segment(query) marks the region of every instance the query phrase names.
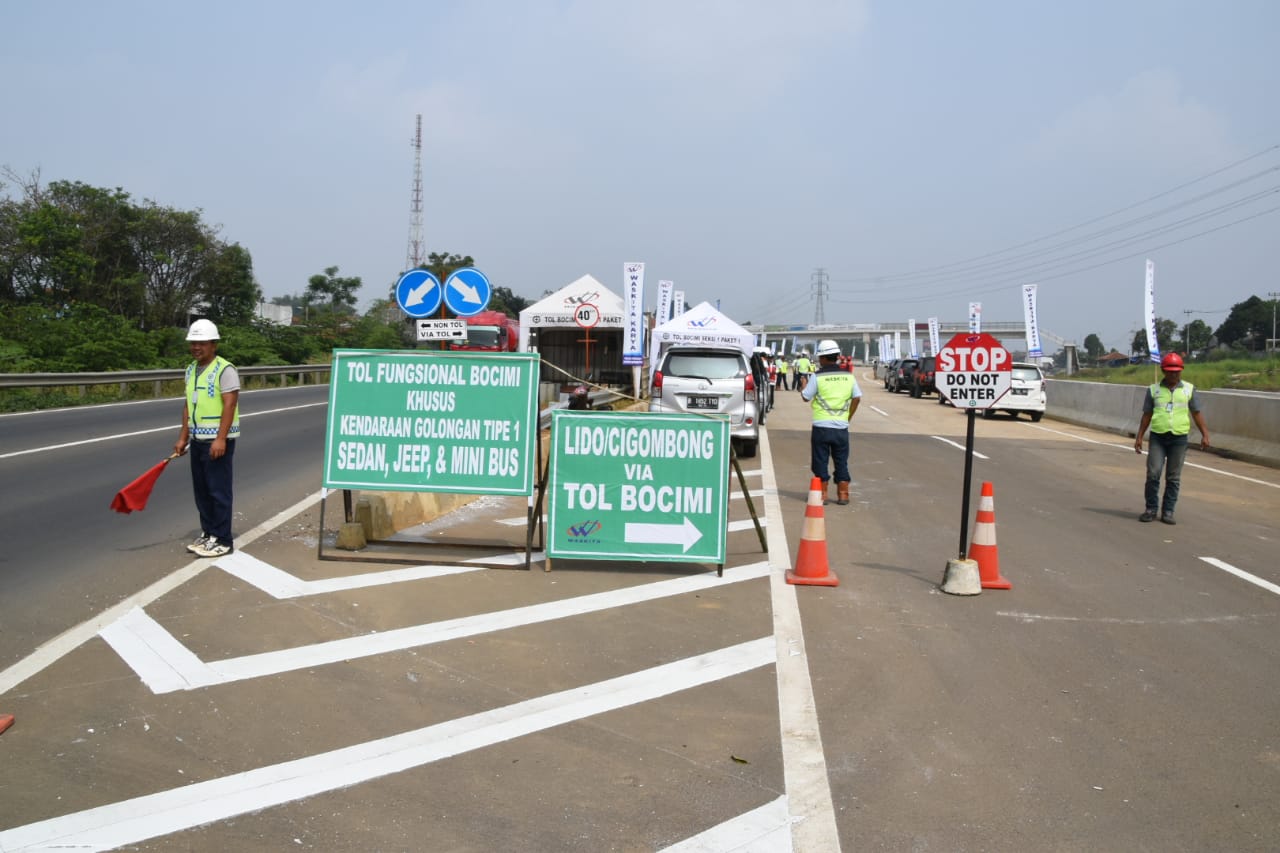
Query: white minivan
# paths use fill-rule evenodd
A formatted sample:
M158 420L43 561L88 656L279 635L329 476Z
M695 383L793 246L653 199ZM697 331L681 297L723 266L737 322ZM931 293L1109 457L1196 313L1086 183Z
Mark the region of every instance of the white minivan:
M728 415L731 434L738 457L749 458L756 456L759 434L758 393L747 356L739 349L691 345L675 345L665 351L658 369L653 372L650 387L650 412L660 412Z
M1009 391L999 399L994 407L983 410L983 418L991 418L996 411L1003 411L1016 418L1019 412L1028 412L1033 423L1041 420L1046 410L1047 398L1047 383L1040 368L1034 364L1014 362L1012 366L1011 386Z

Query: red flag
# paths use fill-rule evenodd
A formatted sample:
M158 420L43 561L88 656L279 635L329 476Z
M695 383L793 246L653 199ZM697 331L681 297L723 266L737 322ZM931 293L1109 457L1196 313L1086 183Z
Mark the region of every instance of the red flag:
M136 510L144 510L152 490L159 477L163 472L169 461L177 457L176 453L160 462L118 492L111 503L111 509L119 513L128 514Z

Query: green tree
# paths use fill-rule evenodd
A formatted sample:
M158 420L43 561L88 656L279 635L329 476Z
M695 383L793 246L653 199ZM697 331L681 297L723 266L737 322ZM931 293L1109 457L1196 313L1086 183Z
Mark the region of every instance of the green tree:
M1172 344L1178 331L1177 324L1173 320L1156 317L1156 325L1157 345L1161 353L1172 351ZM1132 344L1131 352L1137 352L1149 354L1145 329L1136 332Z
M1197 318L1185 326L1182 331L1184 347L1188 353L1201 352L1207 349L1212 335L1211 328L1202 320Z
M1106 349L1098 335L1091 333L1084 338L1084 347L1087 355L1090 361L1095 361L1105 353Z
M254 277L251 257L248 251L237 243L228 245L222 244L213 247L202 277L202 287L209 316L217 322L245 326L255 315L255 307L261 298L261 292Z
M189 316L197 309L203 310L204 289L209 268L217 254L216 238L211 229L202 222L198 211L181 211L148 201L140 210L139 221L133 233L135 256L142 274L146 293L146 304L143 322L145 328L187 325Z
M521 310L533 304L531 300L515 295L510 288L503 286L494 286L492 292L489 309L501 311L513 317L518 317Z
M323 275L313 275L308 281L307 295L311 298L311 304L326 303L328 312L343 315L353 314L357 300L356 293L362 286L360 277L338 277L338 266L332 266L325 269Z
M1263 341L1270 336L1272 317L1272 303L1255 295L1242 302L1235 304L1224 322L1214 333L1219 343L1249 350L1261 349Z

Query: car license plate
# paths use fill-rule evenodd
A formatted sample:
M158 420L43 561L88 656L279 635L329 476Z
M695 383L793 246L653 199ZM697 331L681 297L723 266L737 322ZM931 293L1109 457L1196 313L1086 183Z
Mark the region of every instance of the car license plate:
M718 410L719 400L718 396L708 395L690 395L687 399L688 409L714 410Z
M1012 390L1013 395L1020 395L1024 396L1027 395L1028 391L1027 389L1015 388L1010 390Z

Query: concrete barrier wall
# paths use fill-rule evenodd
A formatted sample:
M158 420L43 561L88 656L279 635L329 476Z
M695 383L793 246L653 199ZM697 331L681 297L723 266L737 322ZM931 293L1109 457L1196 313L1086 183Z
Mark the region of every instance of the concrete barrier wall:
M1229 391L1196 391L1213 446L1232 455L1274 467L1280 467L1280 395ZM1051 379L1049 383L1047 415L1052 418L1133 437L1137 431L1146 388L1138 386ZM1191 440L1196 441L1199 434L1193 426Z

